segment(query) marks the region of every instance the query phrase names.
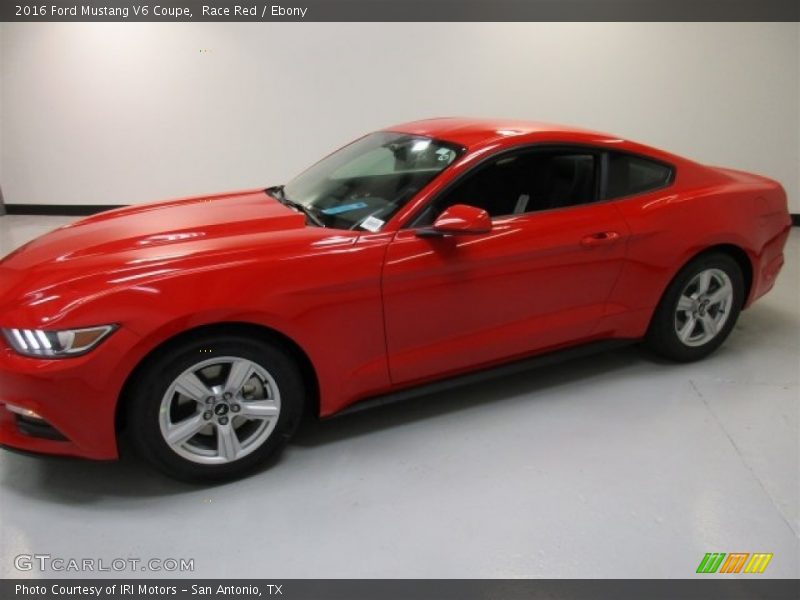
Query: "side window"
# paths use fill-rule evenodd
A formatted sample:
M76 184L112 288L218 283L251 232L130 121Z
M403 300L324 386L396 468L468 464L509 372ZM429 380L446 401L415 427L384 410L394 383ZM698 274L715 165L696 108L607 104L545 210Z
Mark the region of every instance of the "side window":
M466 204L484 209L493 217L511 215L578 205L593 202L597 197L596 187L597 159L595 154L584 151L560 150L537 150L494 159L479 167L433 201L414 223L414 226L429 226L444 209L456 204Z
M619 153L610 153L608 161L608 180L606 198L610 199L642 193L663 187L670 183L672 176L672 168L666 165L636 156Z

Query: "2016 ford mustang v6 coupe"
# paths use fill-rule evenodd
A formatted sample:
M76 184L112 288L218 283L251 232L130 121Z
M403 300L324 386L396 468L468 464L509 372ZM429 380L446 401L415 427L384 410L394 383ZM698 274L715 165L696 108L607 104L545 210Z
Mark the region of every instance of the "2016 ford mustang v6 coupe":
M127 207L82 219L25 245L0 262L0 437L3 446L26 451L101 459L116 458L118 432L126 431L141 455L174 477L213 479L243 474L280 448L292 434L304 413L329 416L362 401L577 346L612 340L642 340L657 353L678 361L698 360L716 349L732 330L740 311L774 286L790 226L785 193L778 183L756 175L702 165L646 146L599 133L536 123L436 118L402 125L367 135L328 156L284 186Z

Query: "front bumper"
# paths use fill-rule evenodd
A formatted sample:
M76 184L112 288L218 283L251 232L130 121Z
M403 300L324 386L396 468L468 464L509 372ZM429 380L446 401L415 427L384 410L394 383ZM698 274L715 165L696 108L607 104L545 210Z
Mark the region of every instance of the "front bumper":
M120 329L89 354L72 358L49 360L19 356L2 341L0 347L0 445L27 452L105 460L114 459L118 457L115 420L117 402L126 374L121 364L134 340L129 332ZM32 410L35 415L21 413Z

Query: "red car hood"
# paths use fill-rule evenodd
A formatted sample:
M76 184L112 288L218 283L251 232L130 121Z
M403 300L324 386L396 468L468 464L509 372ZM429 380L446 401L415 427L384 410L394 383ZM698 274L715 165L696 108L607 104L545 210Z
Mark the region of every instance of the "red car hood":
M37 238L6 257L0 265L17 269L26 269L54 262L62 262L95 256L147 249L160 246L182 244L290 229L302 229L305 224L305 217L278 202L260 190L249 191L132 206L108 211L80 220Z
M79 296L81 291L107 287L112 274L133 278L148 275L158 276L160 268L171 266L172 271L186 269L224 255L229 261L244 255L263 257L271 251L267 248L271 239L277 246L312 232L305 225L305 217L268 196L263 190L249 191L132 206L102 213L78 221L37 238L0 260L0 321L9 311L37 305L40 299L52 295L55 288L61 288L60 297L66 301L66 286ZM101 283L91 286L92 279L96 279Z

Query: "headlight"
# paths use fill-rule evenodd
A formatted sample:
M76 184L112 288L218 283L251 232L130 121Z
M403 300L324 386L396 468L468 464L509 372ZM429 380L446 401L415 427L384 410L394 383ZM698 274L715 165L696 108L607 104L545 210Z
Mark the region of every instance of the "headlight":
M23 355L37 357L56 358L74 356L88 352L95 347L105 338L116 329L116 325L103 325L94 327L53 331L26 329L2 329L2 333L12 348L17 352Z

